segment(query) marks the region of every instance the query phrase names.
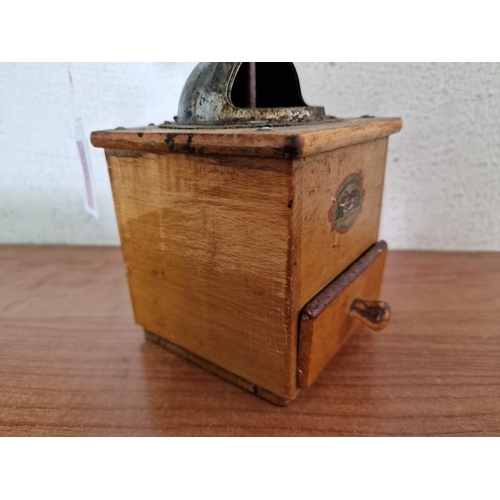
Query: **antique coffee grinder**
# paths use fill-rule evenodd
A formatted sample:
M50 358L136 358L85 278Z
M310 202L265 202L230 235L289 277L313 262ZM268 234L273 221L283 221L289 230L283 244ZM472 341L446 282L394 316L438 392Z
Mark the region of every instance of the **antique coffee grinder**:
M136 322L144 328L147 338L271 402L282 405L295 398L300 389L311 385L357 327L364 324L377 331L388 323L391 308L378 298L388 246L378 238L388 136L401 130L402 120L373 118L341 119L326 116L323 107L308 107L303 100L293 63L201 63L195 68L184 87L175 121L156 126L93 132L92 145L105 148L130 291Z

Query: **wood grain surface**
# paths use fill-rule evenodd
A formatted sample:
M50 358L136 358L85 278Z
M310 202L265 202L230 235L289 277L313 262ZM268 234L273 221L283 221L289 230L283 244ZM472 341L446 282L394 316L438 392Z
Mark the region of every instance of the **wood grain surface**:
M361 321L352 315L352 308L355 301L360 299L371 300L379 298L387 251L387 244L383 240L375 245L306 305L300 316L300 328L298 358L298 384L301 389L311 386L325 368L332 360L347 340L352 335L363 326Z
M338 149L328 154L317 155L294 161L295 174L294 183L295 188L293 209L298 211L298 220L293 221L294 243L294 260L298 265L299 280L295 279L294 288L300 287L299 309L303 307L319 292L374 244L378 239L385 171L388 139L385 138ZM351 228L343 234L333 231L331 222L327 216L335 200L340 194L338 190L347 178L355 173L362 181L363 198L360 212Z
M283 172L292 168L291 162L273 160L264 162L251 158L211 158L189 155L162 155L144 154L139 158L116 154L106 151L119 229L136 322L147 330L264 389L286 398L293 398L296 393L296 336L292 331L292 320L289 314L289 260L290 177Z
M382 295L392 306L392 320L385 331L374 334L367 327L353 335L312 387L301 391L297 399L285 408L276 407L144 340L142 329L134 325L121 254L119 248L0 246L0 435L238 435L349 435L500 435L500 253L389 252Z
M331 151L335 149L382 138L397 132L402 128L402 120L398 118L359 118L357 119L339 119L322 123L306 124L295 126L263 128L223 128L197 129L163 128L152 126L128 129L120 128L113 130L91 132L91 141L94 146L112 150L142 151L149 153L173 153L190 154L251 156L273 158L299 158Z

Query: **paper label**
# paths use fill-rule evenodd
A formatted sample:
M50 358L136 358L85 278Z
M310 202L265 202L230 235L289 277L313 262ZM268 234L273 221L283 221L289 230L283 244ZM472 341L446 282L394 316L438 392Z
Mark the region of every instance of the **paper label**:
M343 234L349 231L354 224L358 216L361 212L363 199L365 194L361 175L356 172L346 177L337 190L331 206L328 213L328 218L331 224L331 231Z
M85 210L96 218L99 218L95 194L92 169L88 146L88 142L82 124L81 118L77 117L75 124L75 138L80 159L82 169L84 184L84 204Z

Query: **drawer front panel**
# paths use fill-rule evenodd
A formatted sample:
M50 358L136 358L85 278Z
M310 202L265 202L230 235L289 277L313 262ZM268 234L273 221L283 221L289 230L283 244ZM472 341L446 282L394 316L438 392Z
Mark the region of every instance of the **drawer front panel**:
M298 379L299 387L303 388L311 385L355 330L364 322L371 325L375 329L379 329L387 323L391 311L385 303L373 302L371 310L363 310L366 301L375 301L379 296L387 252L387 244L381 241L370 248L367 252L321 292L304 308L300 320L298 363Z

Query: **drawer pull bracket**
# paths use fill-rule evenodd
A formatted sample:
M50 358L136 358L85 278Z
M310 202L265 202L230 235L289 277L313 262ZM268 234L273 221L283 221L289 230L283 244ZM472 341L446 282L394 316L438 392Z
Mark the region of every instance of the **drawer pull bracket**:
M378 300L365 300L357 297L352 303L350 313L351 316L360 320L371 329L375 331L379 331L386 327L390 319L391 313L391 308L387 302Z

